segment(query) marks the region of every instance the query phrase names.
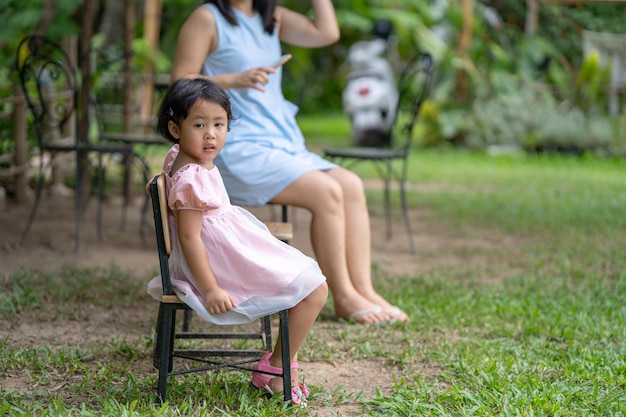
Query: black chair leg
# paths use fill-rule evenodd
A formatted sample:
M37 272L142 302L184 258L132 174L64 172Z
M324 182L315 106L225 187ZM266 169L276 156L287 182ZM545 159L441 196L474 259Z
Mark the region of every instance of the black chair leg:
M291 392L292 388L291 379L291 366L289 340L288 319L288 310L283 310L279 312L279 326L281 338L281 350L283 373L283 378L284 402L291 402Z
M140 236L143 243L145 244L145 239L144 230L149 229L148 210L150 206L150 197L147 192L145 195L144 200L141 211L140 230ZM142 158L138 158L142 167L143 181L146 185L149 181L150 169L147 161Z
M183 332L189 332L189 330L191 322L193 315L193 311L190 309L185 309L184 311L183 324L182 328Z
M75 251L78 252L80 245L80 236L81 232L80 228L82 220L83 210L83 183L85 179L85 170L87 162L86 159L87 158L86 153L79 150L77 150L76 172L75 209Z
M386 236L387 240L390 240L392 236L392 224L391 209L389 183L390 181L388 177L384 177L384 204L386 228Z
M157 342L160 346L160 357L157 394L157 401L161 403L166 402L167 388L167 381L169 372L172 370L172 354L174 338L174 332L175 310L170 306L161 306L163 313L162 317L163 321L162 331L160 337Z
M404 219L405 227L409 242L409 247L412 254L416 254L416 249L413 237L411 224L410 221L408 208L406 194L406 182L400 182L400 191L402 210L403 215Z
M98 240L103 240L103 206L105 198L106 190L106 172L102 160L102 156L100 153L98 160L98 165L96 171L96 183L98 187L98 196L97 219L97 230Z
M21 243L23 243L30 230L33 221L38 208L43 190L45 177L44 176L44 168L41 164L39 171L39 176L37 184L34 202L30 212L26 226L22 233L21 239Z
M265 316L260 319L261 330L263 335L263 341L264 349L268 351L272 351L272 337L271 324L271 320L270 316Z
M155 339L153 358L153 368L158 370L160 367L161 360L162 340L163 336L162 332L164 317L164 307L160 306L158 314L158 319L157 319Z

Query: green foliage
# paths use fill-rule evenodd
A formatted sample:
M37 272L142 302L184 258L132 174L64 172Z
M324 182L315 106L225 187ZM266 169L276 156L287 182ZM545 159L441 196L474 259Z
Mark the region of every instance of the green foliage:
M2 0L2 7L0 7L0 19L4 24L0 40L0 79L10 76L9 70L11 69L16 48L22 37L28 33L33 32L40 26L42 22L45 0L35 0L27 2L16 0ZM50 22L49 27L40 27L50 36L57 38L67 35L78 33L80 27L73 19L75 12L82 3L82 0L59 0L55 2L56 8L53 18Z
M593 117L578 108L562 109L560 104L541 84L529 83L513 83L511 88L485 100L477 100L474 105L467 128L468 132L467 144L472 147L481 148L492 145L510 145L532 150L558 150L579 152L596 149L609 145L613 139L612 125L607 118Z
M562 107L582 109L588 118L604 114L606 84L609 70L582 59L581 29L619 33L626 31L620 12L624 7L615 5L560 6L541 4L539 25L535 36L529 37L524 34L526 3L515 0L502 0L495 2L475 2L475 17L469 61L456 57L456 45L463 17L457 2L400 0L341 0L334 2L341 31L341 39L337 44L319 49L289 48L294 58L285 69L284 87L286 97L298 105L304 114L342 109L341 99L346 71L344 64L348 48L357 41L369 38L374 19L385 18L392 22L397 43L397 60L409 60L419 51L431 52L437 59L436 76L430 99L438 117L431 120L431 144L446 143L465 144L466 135L481 136L481 132L467 131L482 124L466 120L477 106L475 102L498 102L509 95L506 79L543 82ZM134 47L136 71L142 71L150 61L160 71L169 71L179 29L191 12L203 2L193 0L164 0L161 17L160 50L156 57L148 53L143 35L143 22L138 15ZM0 77L8 80L15 47L23 34L34 31L43 21L44 0L26 3L14 0L4 0L0 15L8 23L0 40ZM77 13L82 0L61 0L56 2L56 13L47 22L46 34L56 37L80 32ZM459 70L466 73L469 81L467 95L458 95L456 81ZM310 9L310 3L288 0L280 4L306 14ZM500 24L493 24L493 10L500 18ZM114 45L101 45L107 48L120 48ZM535 132L527 132L526 136L534 137ZM9 131L6 123L0 130ZM557 119L551 126L562 124ZM9 148L2 142L0 149ZM100 7L106 6L108 0L101 3Z

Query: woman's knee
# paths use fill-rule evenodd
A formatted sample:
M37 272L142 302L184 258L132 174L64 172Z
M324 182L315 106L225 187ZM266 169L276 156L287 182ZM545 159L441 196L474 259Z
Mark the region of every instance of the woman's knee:
M317 186L311 187L310 194L309 193L310 199L311 211L316 212L323 211L329 213L338 212L336 213L342 212L345 198L343 186L334 179L330 178L321 183L315 185Z
M365 189L363 181L360 176L351 171L342 168L330 172L331 178L332 176L341 187L344 198L352 197L362 195L364 195Z
M312 212L329 211L339 211L343 205L344 199L344 187L337 179L332 177L321 171L312 171L291 184L274 198L272 202L302 207Z

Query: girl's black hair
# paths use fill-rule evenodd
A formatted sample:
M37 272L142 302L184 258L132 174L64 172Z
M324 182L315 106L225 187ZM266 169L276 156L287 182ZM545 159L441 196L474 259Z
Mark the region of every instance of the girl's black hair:
M271 34L273 33L275 26L274 12L277 5L277 0L253 0L253 9L261 16L265 33ZM215 4L219 11L230 24L235 26L238 24L235 15L231 6L230 0L212 0L207 2Z
M230 123L233 119L232 109L229 96L219 85L212 81L205 78L182 78L171 84L166 93L160 105L157 116L157 124L156 129L164 138L174 143L179 143L179 139L177 139L169 132L168 122L171 120L175 123L180 126L183 120L188 117L190 108L199 100L206 100L220 105L227 112L228 130L230 130Z

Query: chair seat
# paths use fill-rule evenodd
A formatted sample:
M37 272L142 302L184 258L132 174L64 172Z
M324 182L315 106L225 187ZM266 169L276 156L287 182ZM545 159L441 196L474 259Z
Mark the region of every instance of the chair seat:
M92 144L94 143L74 143L70 144L62 143L53 143L51 144L47 144L41 147L45 150L52 151L61 151L66 152L77 151L77 150L90 152L105 153L129 153L128 149L120 145Z
M372 160L377 160L400 159L404 158L407 153L403 150L397 149L358 147L352 148L336 148L324 149L324 153L326 156L338 158L352 158Z
M293 239L293 224L286 222L269 222L265 223L272 235L279 239L283 241L289 241Z
M165 295L165 294L161 296L161 303L176 304L181 304L183 303L177 295Z
M159 145L171 145L171 143L167 141L158 135L154 135L134 133L108 132L103 132L100 136L102 139L112 141L119 142L127 144L136 144Z

